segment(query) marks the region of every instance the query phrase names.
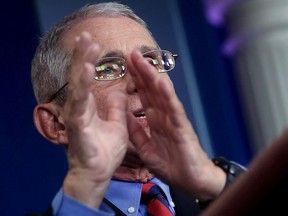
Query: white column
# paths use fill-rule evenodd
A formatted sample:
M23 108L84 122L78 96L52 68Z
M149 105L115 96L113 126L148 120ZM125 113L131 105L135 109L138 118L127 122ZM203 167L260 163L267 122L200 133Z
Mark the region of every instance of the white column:
M222 5L229 5L222 12L224 24L227 28L229 34L223 50L234 59L237 76L239 89L243 103L246 116L246 120L252 143L255 149L255 153L259 151L272 142L288 125L288 0L235 0L233 5L231 0L222 0ZM217 0L218 4L221 1ZM223 4L225 2L230 4Z

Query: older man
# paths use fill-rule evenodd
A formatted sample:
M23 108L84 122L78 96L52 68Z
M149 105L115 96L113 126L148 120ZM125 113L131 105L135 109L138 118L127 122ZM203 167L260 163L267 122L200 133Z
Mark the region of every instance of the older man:
M125 5L111 2L85 6L64 19L50 30L41 41L33 60L32 69L32 79L35 95L38 103L34 111L35 126L44 137L53 143L63 146L66 150L69 168L61 189L51 204L51 215L111 215L115 214L146 215L151 211L149 204L141 199L141 192L147 182L156 184L167 201L168 212L172 215L196 215L200 210L194 203L195 199L203 203L216 199L223 189L234 177L223 167L238 166L222 158L212 161L203 150L179 100L175 94L171 80L166 72L174 68L176 55L161 49L147 28L145 22L136 15ZM184 195L175 192L171 187L176 187L192 197L190 201L183 201Z

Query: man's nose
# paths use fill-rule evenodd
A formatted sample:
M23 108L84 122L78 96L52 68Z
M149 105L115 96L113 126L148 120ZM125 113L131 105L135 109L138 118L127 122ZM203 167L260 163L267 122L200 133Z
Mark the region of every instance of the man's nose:
M138 92L137 88L136 87L132 77L129 73L130 72L126 73L125 77L123 78L127 80L127 84L126 89L128 94L133 94Z

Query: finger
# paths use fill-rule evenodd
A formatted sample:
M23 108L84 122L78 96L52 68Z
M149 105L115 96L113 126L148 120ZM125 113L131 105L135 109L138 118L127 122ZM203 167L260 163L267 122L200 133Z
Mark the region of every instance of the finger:
M85 61L92 64L94 67L99 57L100 52L100 48L99 45L93 42L91 42L84 54L84 61Z
M73 50L72 57L71 72L71 76L73 77L75 76L76 78L79 73L79 69L81 69L81 67L85 60L84 59L85 54L92 42L92 40L91 35L87 32L82 32L80 35L75 38L75 46Z
M94 66L99 54L99 46L92 42L91 36L88 32L83 32L77 39L76 37L74 53L73 54L74 62L71 66L71 74L68 89L67 105L70 117L74 115L75 116L81 116L85 111L89 107L91 111L95 105L91 91L92 85L94 80L95 66ZM93 116L93 112L89 114Z
M154 82L155 78L156 80L158 76L158 71L150 64L148 62L142 55L138 50L134 50L131 54L131 61L136 70L135 70L130 73L135 76L141 78L143 82L149 83ZM141 71L141 73L136 73L136 71Z
M90 33L85 31L83 32L81 32L81 34L75 38L76 42L77 42L75 48L76 52L75 53L76 56L78 54L83 55L91 44L92 42L92 37Z
M92 42L92 38L90 34L87 32L82 32L79 37L76 38L75 44L75 48L73 54L73 59L75 63L70 67L72 67L71 72L71 78L70 82L72 82L72 86L73 85L77 86L79 79L87 78L88 83L90 79L92 83L91 76L93 77L94 70L91 70L92 75L89 74L89 70L83 71L83 66L87 63L91 63L89 64L95 65L96 62L99 55L100 50L98 45L97 44ZM83 74L83 72L88 72L88 74Z
M138 88L137 84L141 85L139 93L142 101L146 101L146 105L145 108L148 109L148 107L156 109L160 112L155 114L155 110L149 109L149 112L146 112L147 117L151 123L154 118L158 119L161 113L164 115L169 113L170 120L173 123L178 125L181 124L182 119L186 117L185 111L182 104L178 98L176 94L171 81L168 76L162 76L144 59L140 53L136 51L131 53L131 63L134 70L130 72L135 81L135 84ZM157 123L157 121L153 121L153 123Z
M141 55L139 51L135 51L137 52L132 52L128 59L129 69L129 71L133 78L133 80L138 91L140 95L142 103L145 109L153 105L153 102L155 102L155 97L154 93L157 94L153 86L152 79L147 84L147 81L143 78L148 70L153 70L157 75L157 72L155 72L155 68L148 64L146 59Z
M141 125L132 113L127 113L127 123L129 135L129 138L132 143L140 154L139 155L139 156L143 156L145 151L146 147L149 143L150 138L149 138L147 134Z
M165 112L168 105L168 101L173 95L175 98L175 92L174 92L172 83L167 74L159 74L157 70L146 61L139 52L133 52L131 55L131 62L133 70L131 71L136 87L139 82L141 86L139 91L140 97L145 109L153 108L156 113L157 109L160 113ZM152 116L157 117L157 114L153 113L153 110L150 112ZM149 118L149 115L146 116ZM134 72L137 71L137 73Z
M94 96L91 92L93 79L87 79L83 78L78 81L77 86L71 86L69 82L68 88L67 103L66 101L65 106L66 112L63 114L67 114L67 120L71 122L72 121L77 121L84 116L85 113L86 120L90 120L93 115L97 114L96 104ZM91 66L91 64L85 64L83 70L83 74L89 74L94 67ZM84 126L86 123L83 121L81 121L81 125L78 124L74 126Z
M123 125L127 125L126 115L127 111L127 100L128 102L127 96L124 92L118 91L114 91L116 92L112 92L108 98L107 102L108 104L108 115L107 117L108 121L116 121L122 123Z
M160 73L149 63L147 61L139 52L133 52L131 56L133 63L134 61L135 69L141 72L136 74L138 75L137 76L138 80L141 80L143 86L145 97L147 97L152 98L151 103L152 101L154 105L157 105L161 107L167 98L165 95L160 85L160 82L167 82L171 84L169 89L174 91L173 86L169 77L167 73ZM166 96L168 92L166 90Z
M157 71L151 73L156 73L154 80L149 78L145 80L145 74L148 70L154 70L156 69L149 64L146 65L147 61L141 54L137 51L131 54L128 58L129 67L129 71L132 76L139 94L146 116L149 126L154 131L160 129L159 125L165 121L165 117L163 117L163 106L166 104L160 102L161 96L158 91L160 91L154 86L157 86L158 78L159 75Z

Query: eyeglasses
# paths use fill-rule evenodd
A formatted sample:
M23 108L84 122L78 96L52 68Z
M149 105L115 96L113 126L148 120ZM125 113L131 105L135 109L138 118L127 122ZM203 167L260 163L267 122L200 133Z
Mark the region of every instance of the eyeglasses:
M127 67L125 59L120 57L107 57L101 58L97 61L95 68L95 74L94 79L98 81L109 81L118 79L124 77L127 71ZM152 50L154 51L149 51L142 54L145 59L160 73L164 73L172 70L175 66L175 62L179 54L173 54L169 51L165 50ZM57 96L68 84L67 82L56 92L49 99L49 103L54 100Z

